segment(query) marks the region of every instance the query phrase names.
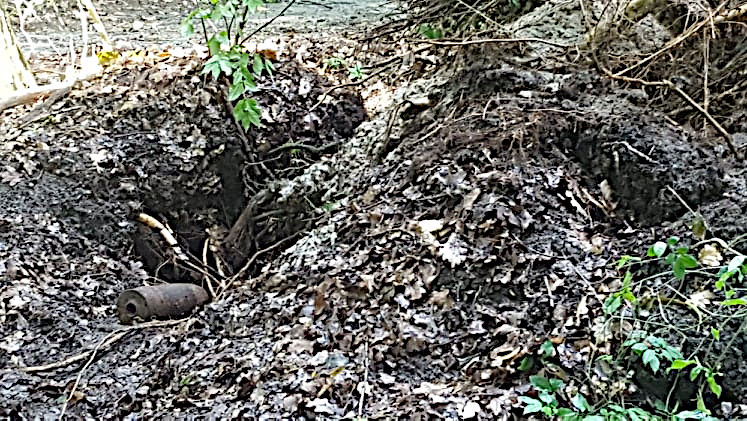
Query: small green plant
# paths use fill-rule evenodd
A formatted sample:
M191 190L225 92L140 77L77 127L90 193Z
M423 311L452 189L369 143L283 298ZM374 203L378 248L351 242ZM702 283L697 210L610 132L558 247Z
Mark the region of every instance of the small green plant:
M524 410L524 414L541 413L549 417L557 415L559 410L557 400L554 394L564 385L561 379L548 379L543 376L530 376L530 382L538 393L538 399L527 396L520 396L519 401L525 404Z
M229 87L227 99L230 102L237 101L233 108L234 116L246 130L252 125L260 126L261 111L256 100L246 95L257 89L256 80L265 72L271 76L274 68L270 60L256 53L250 54L243 45L246 40L245 33L248 22L247 15L255 13L264 5L264 0L210 0L210 8L195 9L182 20L181 27L183 35L190 36L195 32L195 20L200 23L210 57L204 65L203 74L211 74L216 81L224 74L229 80ZM214 28L213 33L209 36L207 28Z
M357 63L353 66L348 68L349 74L349 76L351 80L355 80L357 79L362 80L365 76L362 69L363 69L360 63Z
M331 69L338 69L343 67L347 67L348 65L347 61L341 58L332 56L326 60L326 65Z
M636 355L640 356L644 365L649 367L653 373L657 373L661 365L661 361L664 360L671 363L675 360L683 358L680 350L668 344L666 340L655 336L650 335L646 336L646 333L641 331L633 331L630 336L623 344L624 347L629 347Z
M423 24L418 27L418 33L419 33L429 39L438 39L443 38L443 31L440 29L429 24Z
M683 280L688 269L692 269L698 267L698 261L693 255L689 254L689 247L678 247L679 237L671 237L665 242L657 242L648 249L647 256L650 257L664 258L665 263L672 265L672 271L676 279Z
M689 374L690 381L695 382L700 377L704 378L711 391L719 398L722 392L722 388L716 381L715 376L720 376L721 374L713 371L713 369L703 366L696 356L694 359L689 360L677 359L673 361L668 371L675 370L683 370L691 366L690 375Z
M596 410L582 394L578 393L569 399L573 408L560 406L555 395L561 391L564 384L560 379L550 379L540 376L530 376L530 382L537 393L538 399L527 396L521 396L517 399L525 405L523 415L536 414L541 414L550 419L559 419L565 421L625 421L629 420L636 421L650 421L662 419L638 407L625 408L615 404L608 404Z
M664 241L657 241L647 249L645 259L625 255L617 262L617 270L624 270L621 288L608 296L603 305L604 313L608 316L603 323L626 323L632 331L622 345L622 352L629 352L641 358L641 363L655 374L669 373L682 370L697 387L696 409L672 413L663 402L657 409L672 419L713 419L703 397L708 391L719 399L723 391L719 381L721 363L728 355L729 347L715 345L722 339L722 330L729 329L730 338L739 337L747 331L747 296L740 296L747 271L747 257L737 251L736 245L747 240L747 234L729 242L720 239L702 240L703 229L693 233L700 241L691 246L683 245L678 237L671 237ZM671 335L675 330L683 339L682 350L670 345L661 336ZM653 273L647 269L640 271L646 275L636 279L638 266L663 265L662 271ZM634 307L633 312L623 313L619 319L615 314L626 301ZM692 315L683 320L671 319L665 313L684 315L683 310L676 310L677 305ZM605 361L614 367L615 359L612 355L604 355ZM658 311L651 311L647 303L658 304ZM682 354L686 348L694 353L685 359ZM735 321L740 321L738 329L734 331ZM721 253L732 255L725 260ZM681 281L690 276L687 283Z
M605 301L603 305L603 310L605 314L611 314L617 311L625 300L631 304L635 304L637 300L631 289L632 275L631 271L626 271L625 275L624 275L622 288L609 296Z

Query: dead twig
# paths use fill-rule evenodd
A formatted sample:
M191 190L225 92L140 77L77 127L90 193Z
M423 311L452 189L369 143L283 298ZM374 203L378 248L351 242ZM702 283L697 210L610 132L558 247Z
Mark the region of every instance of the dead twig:
M334 91L341 88L348 87L357 86L362 84L372 79L388 69L388 66L384 66L384 67L365 78L354 82L351 82L334 86L326 90L322 95L318 102L313 105L309 110L310 113L320 106L329 94Z
M369 345L367 340L364 349L364 378L363 382L358 384L357 388L358 388L360 393L360 397L358 409L358 418L363 420L363 412L365 397L366 392L369 387L368 383L369 361L369 356L368 358L369 350Z
M647 155L641 152L634 148L626 141L616 141L614 142L608 142L603 144L602 146L609 145L622 145L626 147L626 149L650 163L655 164L660 164L660 162L651 158Z
M343 142L337 141L318 147L314 147L316 146L300 143L286 143L271 150L266 155L273 155L278 152L291 149L303 149L307 150L316 155L321 155L324 151L340 145Z
M116 330L106 336L96 345L92 351L89 351L90 357L85 365L80 370L67 398L64 402L60 413L59 420L62 420L66 411L68 403L73 398L77 388L84 373L90 366L93 362L98 351L100 349L106 344L110 344L120 339L130 332L136 329L140 329L150 327L158 327L172 325L180 323L188 319L173 320L145 323L140 325L132 326Z
M18 105L27 104L36 101L38 98L52 95L57 92L66 90L71 88L75 81L71 82L65 82L52 84L34 88L18 93L14 96L8 97L0 101L0 112L4 111L5 109L14 107Z
M116 330L108 335L101 341L97 345L92 351L87 351L54 363L37 366L25 367L20 368L21 371L29 373L49 371L67 366L90 356L95 350L99 350L104 348L119 340L132 330L143 329L153 327L161 327L178 324L189 319L182 319L178 320L156 321L130 326Z
M284 14L297 0L291 0L279 13L256 29L251 33L243 39L241 40L240 44L242 44L274 22L278 18Z
M482 39L470 40L448 41L408 39L409 42L424 43L440 46L461 46L492 43L509 43L532 42L541 43L560 48L566 48L574 46L573 44L563 44L548 40L537 38L527 37L529 38L500 38Z
M399 115L399 111L402 106L409 102L406 100L397 104L390 115L388 123L385 132L383 136L383 140L380 146L381 149L375 154L374 159L374 163L378 164L386 153L390 142L391 131L397 118Z
M219 297L232 286L233 283L247 272L251 266L257 259L260 256L277 248L286 242L296 238L302 234L302 231L291 235L282 239L270 246L256 252L252 256L236 274L229 278L225 285L219 292L217 297Z
M659 81L647 81L639 78L635 78L622 75L625 71L614 73L600 62L593 47L591 50L593 59L596 65L604 74L613 79L619 80L630 83L640 84L646 86L650 86L665 87L673 90L705 117L724 138L731 153L738 159L742 159L743 155L738 150L731 135L712 115L680 88L670 81L666 79Z
M714 12L710 14L708 19L704 19L691 27L685 32L670 41L663 47L659 50L636 63L614 74L615 77L619 77L654 60L680 44L698 32L704 27L709 24L713 25L722 23L726 21L733 20L747 13L747 3L737 8L728 11L724 14L719 13L726 3L722 3Z

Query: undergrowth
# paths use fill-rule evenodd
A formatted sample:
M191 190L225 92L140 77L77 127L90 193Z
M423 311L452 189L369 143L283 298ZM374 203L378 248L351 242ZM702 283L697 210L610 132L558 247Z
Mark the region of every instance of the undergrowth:
M620 275L617 288L608 295L602 306L603 315L597 319L595 328L597 357L591 359L588 373L604 373L603 375L591 374L579 385L568 385L562 379L544 375L530 376L531 391L519 398L524 405L524 414L538 414L550 419L595 421L600 420L678 420L695 419L714 420L715 409L726 393L722 383L734 341L742 336L747 326L747 295L743 283L747 270L746 257L736 249L747 237L743 235L729 242L715 237L687 246L676 236L653 244L642 257L623 256L615 263ZM540 349L541 362L545 366L547 357L554 352L550 341Z
M271 77L274 69L270 59L258 53L248 51L245 46L246 41L254 34L247 34L248 15L257 13L264 4L264 0L211 0L208 6L194 10L184 18L181 25L183 35L190 36L195 32L195 21L199 22L210 57L204 66L203 73L212 75L215 80L219 80L222 74L229 80L228 102L238 101L233 105L233 114L246 130L252 125L260 126L261 111L257 101L248 94L257 89L256 79L266 72Z

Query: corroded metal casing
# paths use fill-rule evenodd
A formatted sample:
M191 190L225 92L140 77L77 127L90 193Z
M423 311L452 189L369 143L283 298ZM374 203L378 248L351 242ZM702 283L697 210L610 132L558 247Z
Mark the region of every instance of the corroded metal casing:
M176 283L172 284L163 284L152 286L145 286L123 291L117 301L117 309L119 318L122 323L129 324L136 317L146 321L155 318L168 318L182 316L188 314L196 307L208 301L209 297L206 291L198 285L184 283Z

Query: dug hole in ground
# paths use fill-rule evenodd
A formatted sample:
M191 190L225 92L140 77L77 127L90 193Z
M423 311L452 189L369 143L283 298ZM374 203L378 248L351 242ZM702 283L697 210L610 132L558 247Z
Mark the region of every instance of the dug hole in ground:
M272 45L272 75L264 73L251 95L261 109L261 126L244 127L233 118L228 81L202 72L210 55L198 27L191 40L178 37L179 23L195 6L184 4L147 5L105 1L96 5L119 57L59 96L2 110L0 154L0 415L12 418L136 418L192 417L264 419L738 419L747 416L744 274L745 182L745 6L734 0L725 4L579 2L447 2L416 0L399 4L372 2L286 2L268 5L250 18L259 31L246 45L261 50ZM114 305L123 290L166 282L193 282L210 292L210 302L182 318L121 325ZM79 35L33 21L15 31L38 81L53 81L61 59L49 49ZM151 216L170 230L187 259L181 261L160 231L142 222L141 213Z

